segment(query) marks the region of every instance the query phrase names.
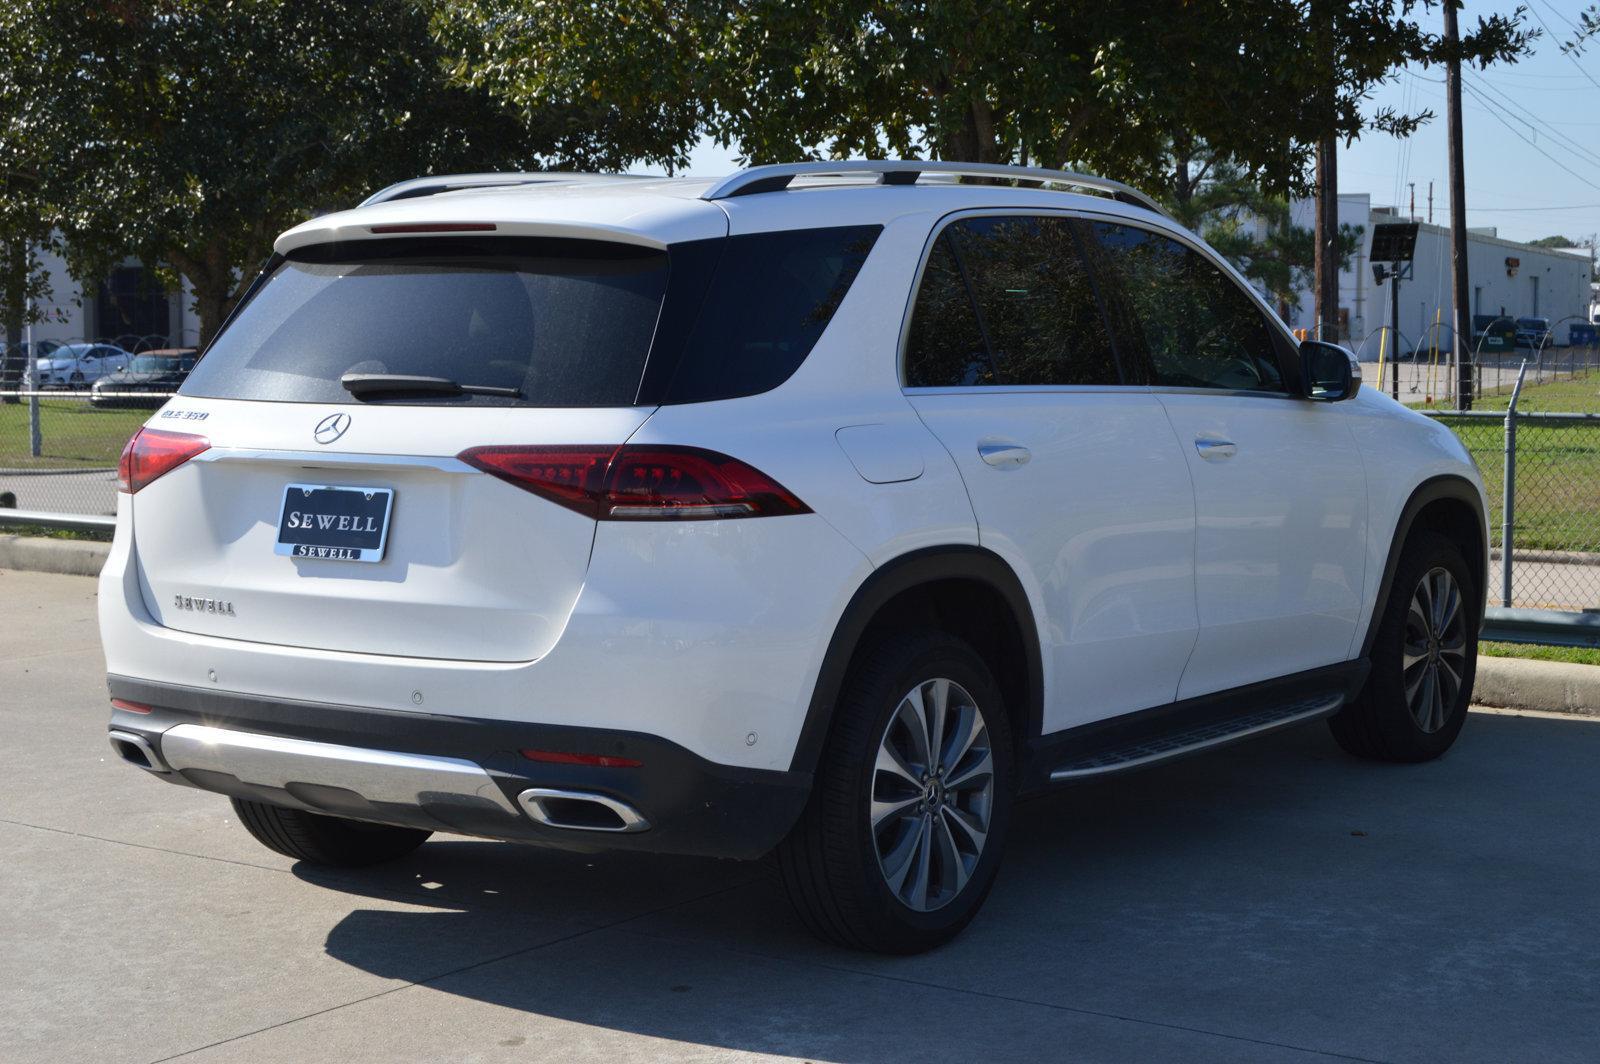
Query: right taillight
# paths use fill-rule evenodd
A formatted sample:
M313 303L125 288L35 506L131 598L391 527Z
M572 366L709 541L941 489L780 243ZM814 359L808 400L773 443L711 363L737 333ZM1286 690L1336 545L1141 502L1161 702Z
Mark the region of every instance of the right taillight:
M209 448L209 440L204 436L142 428L130 440L121 454L118 467L118 483L120 491L133 494L165 474Z
M631 446L488 446L469 449L458 456L462 461L518 487L598 520L703 520L811 513L807 506L776 481L736 458L693 447L635 445Z

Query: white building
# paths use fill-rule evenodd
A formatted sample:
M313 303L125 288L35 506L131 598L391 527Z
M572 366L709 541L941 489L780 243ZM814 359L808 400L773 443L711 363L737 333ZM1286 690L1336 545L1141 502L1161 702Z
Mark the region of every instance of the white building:
M1498 238L1493 230L1468 229L1468 266L1473 316L1544 317L1553 323L1553 343L1566 344L1569 323L1591 321L1592 269L1590 250L1541 248ZM1380 328L1390 325L1391 280L1376 284L1369 259L1375 225L1408 220L1394 208L1373 208L1369 194L1346 194L1339 197L1339 223L1364 228L1360 249L1340 276L1339 320L1347 325L1342 339L1369 361L1377 358ZM1421 223L1410 276L1400 281L1398 325L1402 352L1437 343L1448 348L1451 337L1450 233L1447 225ZM1290 315L1290 326L1310 329L1315 323L1314 294L1308 286ZM1310 230L1315 222L1312 200L1294 202L1290 213L1293 224Z
M199 321L193 310L193 293L186 281L179 292L162 291L151 272L135 259L128 259L86 298L82 288L69 274L61 257L47 252L40 256L49 278L51 297L44 305L45 319L31 326L34 339L65 343L89 340L120 342L131 349L138 340L140 346L197 346Z

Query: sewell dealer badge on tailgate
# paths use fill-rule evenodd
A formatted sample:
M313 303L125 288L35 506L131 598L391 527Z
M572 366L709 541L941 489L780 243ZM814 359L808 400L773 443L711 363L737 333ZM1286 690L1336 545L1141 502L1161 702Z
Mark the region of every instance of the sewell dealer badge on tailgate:
M285 490L275 550L277 554L301 558L343 561L377 562L383 558L392 508L394 491L387 488L291 484Z

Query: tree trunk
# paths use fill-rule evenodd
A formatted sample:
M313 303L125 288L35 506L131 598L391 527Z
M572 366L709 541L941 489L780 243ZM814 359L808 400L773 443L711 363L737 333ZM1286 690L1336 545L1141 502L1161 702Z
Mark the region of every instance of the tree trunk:
M24 241L13 241L0 248L0 316L3 320L5 355L0 355L0 392L20 389L26 360L15 357L15 352L22 341L27 309L28 265L28 247ZM21 399L10 397L4 400L8 404L18 404Z
M973 100L961 110L961 125L947 131L941 139L939 153L942 160L949 161L989 163L999 161L1000 152L995 127L992 105L986 100Z
M207 346L236 302L239 294L234 268L220 248L212 246L197 253L174 251L167 256L171 262L190 283L194 294L194 309L198 319L198 345L202 350Z

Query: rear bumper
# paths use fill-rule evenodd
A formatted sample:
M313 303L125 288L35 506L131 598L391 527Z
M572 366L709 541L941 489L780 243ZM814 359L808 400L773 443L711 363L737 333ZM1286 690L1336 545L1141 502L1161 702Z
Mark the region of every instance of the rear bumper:
M110 728L114 746L129 760L176 784L329 815L585 851L617 849L751 859L770 851L794 824L810 790L809 774L725 766L711 762L665 739L640 733L426 714L264 698L110 676L111 697L153 707L149 714L114 710ZM639 762L627 767L533 762L519 752L528 749L570 754L593 754Z

